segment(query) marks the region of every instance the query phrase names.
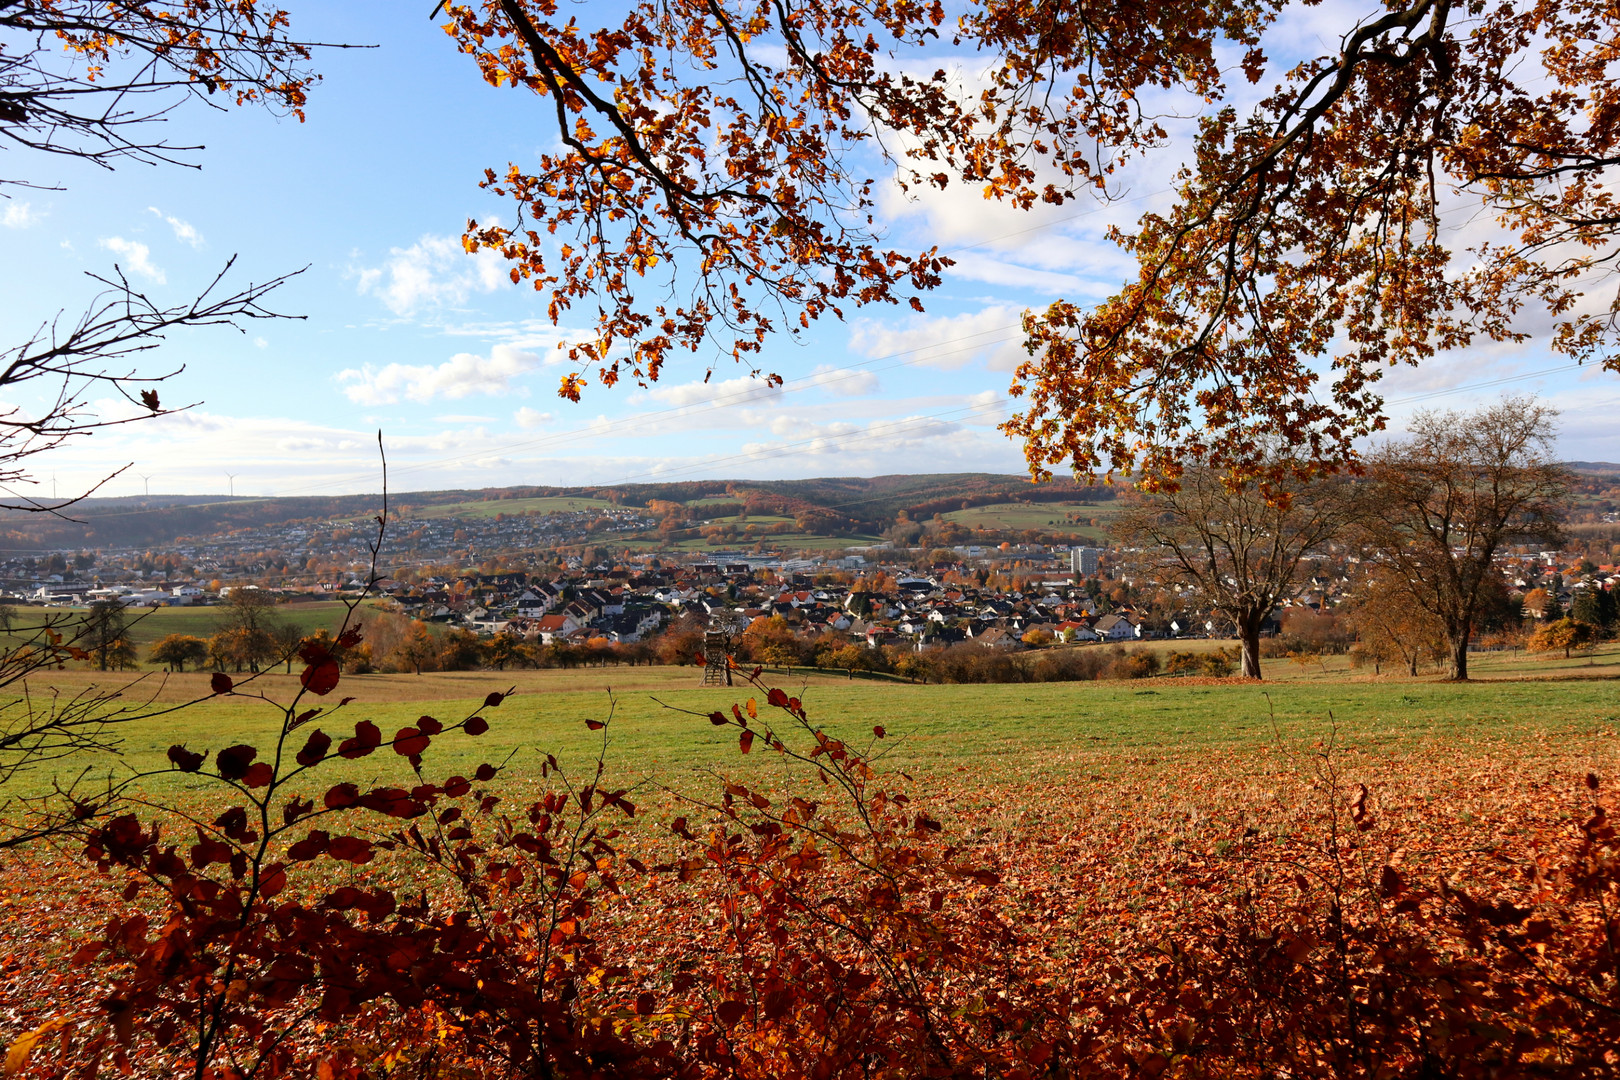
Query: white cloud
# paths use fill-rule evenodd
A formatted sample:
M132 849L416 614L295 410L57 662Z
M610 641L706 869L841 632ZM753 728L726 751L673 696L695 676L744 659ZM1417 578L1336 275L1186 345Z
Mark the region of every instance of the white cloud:
M428 234L408 248L391 248L388 259L379 267L360 268L351 272L361 294L375 296L397 315L408 316L425 306L462 304L475 292L490 293L510 282L500 255L490 250L468 255L458 238Z
M947 273L955 277L992 284L1019 288L1048 295L1107 295L1107 287L1087 281L1075 275L1045 271L982 256L960 259Z
M498 418L489 416L465 414L446 414L433 417L435 423L456 424L482 424L493 423Z
M772 426L772 434L793 437L786 443L757 442L744 444L743 452L757 458L771 458L802 455L821 457L846 454L851 451L861 454L876 452L887 455L898 455L933 445L962 431L962 423L925 416L909 416L876 422L863 426L841 422L817 425L789 417L780 417Z
M858 397L871 395L879 390L879 379L871 372L858 369L838 368L825 365L817 367L805 381L824 390L829 394L840 397Z
M530 430L542 427L554 421L555 417L550 413L542 412L525 406L518 409L514 414L513 418L519 427Z
M852 350L874 358L904 358L910 363L945 370L955 370L983 357L991 370L1012 370L1023 357L1022 307L999 303L975 311L947 317L912 316L901 324L862 319L852 324L849 346Z
M256 336L253 340L253 344L260 349L266 349L269 345L268 340L262 336Z
M166 283L166 276L163 270L150 262L150 250L147 245L115 236L101 240L102 246L126 259L129 270L135 274L159 284Z
M157 207L149 206L147 211L168 222L176 238L194 248L200 248L204 242L202 237L192 225L177 217L165 214Z
M0 225L9 228L19 229L28 227L40 220L41 215L33 211L30 203L24 202L11 202L0 216Z
M487 357L461 352L440 365L409 365L393 363L377 368L367 364L358 369L346 369L336 376L350 400L362 405L371 406L396 403L403 399L424 402L439 398L454 400L477 395L493 395L511 392L513 379L534 369L541 361L534 354L505 345L495 345Z
M780 387L768 385L763 378L745 377L716 382L696 381L678 385L659 387L649 392L651 397L681 408L702 404L735 405L763 401L777 397L782 392Z

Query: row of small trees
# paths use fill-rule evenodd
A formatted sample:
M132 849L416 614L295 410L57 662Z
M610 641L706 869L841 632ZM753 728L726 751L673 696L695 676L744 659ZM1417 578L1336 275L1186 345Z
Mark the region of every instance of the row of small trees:
M1495 559L1509 544L1559 544L1572 474L1552 459L1555 412L1535 399L1507 397L1494 406L1468 413L1427 411L1413 419L1408 439L1390 443L1367 456L1363 477L1323 476L1274 446L1262 480L1240 480L1213 468L1189 468L1178 484L1138 498L1117 518L1113 529L1123 542L1139 547L1143 573L1164 583L1190 587L1198 602L1231 620L1241 642L1243 675L1260 677L1260 626L1293 590L1307 567L1333 544L1367 568L1355 627L1373 647L1416 668L1419 649L1441 640L1449 675L1459 680L1468 678L1468 649L1493 593L1502 591Z

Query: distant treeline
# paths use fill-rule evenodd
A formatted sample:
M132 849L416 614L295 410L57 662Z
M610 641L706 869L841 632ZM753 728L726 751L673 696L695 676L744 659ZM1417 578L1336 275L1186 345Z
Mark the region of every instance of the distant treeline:
M726 504L693 516L730 517L741 509L752 515L772 514L792 517L803 531L826 535L879 533L893 525L902 513L914 520L977 506L1011 502L1101 501L1114 499L1115 489L1060 480L1038 485L1016 476L970 473L777 481L708 481L579 487L524 486L399 493L389 498L396 516L408 517L424 508L449 504L564 497L595 498L631 508L718 498ZM382 506L380 494L309 497L243 498L172 496L91 499L75 505L70 518L13 511L0 512L0 536L11 549L61 550L162 547L183 538L322 522L372 518Z

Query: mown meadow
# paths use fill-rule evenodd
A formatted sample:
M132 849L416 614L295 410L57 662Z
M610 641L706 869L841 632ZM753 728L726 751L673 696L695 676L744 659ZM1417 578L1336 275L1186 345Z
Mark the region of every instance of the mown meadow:
M1038 775L1061 781L1067 768L1091 759L1123 771L1143 753L1232 763L1267 747L1332 737L1359 752L1393 754L1428 746L1466 748L1499 742L1593 739L1620 720L1620 645L1570 658L1506 654L1480 663L1480 679L1466 684L1399 677L1352 677L1345 671L1275 662L1276 677L1264 682L1176 678L992 685L921 685L820 674L767 672L762 677L799 695L815 722L851 740L884 724L883 766L926 777L951 775L964 766L1003 781ZM512 774L521 776L540 753L554 753L565 762L594 753L597 740L583 722L614 717L610 764L625 774L673 782L733 763L734 740L711 730L700 716L750 696L748 688L701 687L695 667L608 667L598 668L345 676L342 693L355 698L331 721L343 727L365 718L390 731L427 713L448 722L474 712L489 691L515 690L485 736L440 749L445 766L510 757ZM237 694L213 696L206 672L174 675L63 671L51 680L65 693L118 685L130 704L150 700L160 709L193 703L123 727L121 756L101 764L140 772L166 767L165 752L175 742L201 749L227 741L265 740L280 723L280 711L251 695L282 701L297 691L297 679L277 670L248 681L241 677Z
M128 789L124 831L92 821L75 836L0 855L0 899L10 923L0 962L0 1039L30 1049L19 1074L62 1078L125 1062L141 1077L190 1067L201 1044L272 1074L344 1077L521 1075L550 1053L552 1075L805 1075L780 1056L811 1025L832 1075L900 1075L930 1054L966 1075L1161 1076L1301 1075L1517 1074L1503 1062L1541 1061L1552 1075L1607 1075L1615 973L1603 958L1615 875L1612 833L1592 811L1620 771L1620 648L1570 658L1490 657L1468 685L1277 663L1273 681L1154 678L1076 683L941 686L762 671L759 686L697 687L697 669L656 667L346 676L288 736L279 777L299 752L319 763L284 783L247 771L246 745L268 762L301 676L269 673L215 694L211 677L57 672L50 678L65 695L118 683L153 715L125 726L120 757L97 768L146 774Z

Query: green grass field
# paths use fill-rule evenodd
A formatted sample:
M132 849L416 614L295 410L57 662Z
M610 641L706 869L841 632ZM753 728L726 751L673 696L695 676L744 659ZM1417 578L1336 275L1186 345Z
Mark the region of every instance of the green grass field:
M1106 519L1117 513L1118 507L1112 502L1096 503L998 503L950 512L944 515L947 520L969 527L997 531L1037 529L1100 540L1103 534L1101 528L1089 525L1091 519ZM1078 515L1079 524L1065 520L1071 515Z
M606 500L577 497L539 497L539 498L473 501L426 506L412 510L411 517L424 519L445 518L492 518L500 514L523 514L531 512L547 513L612 508L614 504Z
M634 549L675 550L690 552L734 551L751 548L757 542L762 543L767 551L838 551L855 546L866 546L881 541L880 537L861 534L831 537L798 532L785 534L750 537L742 535L731 541L711 541L700 538L667 543L654 535L627 539L615 537L610 540L613 545ZM764 519L749 518L756 522Z
M171 634L184 634L207 638L218 630L227 616L224 606L195 606L191 607L167 607L132 611L129 634L143 660L152 642ZM308 634L322 628L335 630L343 618L345 607L340 601L281 604L272 609L275 618L292 624ZM17 611L16 625L26 626L43 617L80 616L84 609L68 608L22 608ZM18 634L0 634L0 647L9 647L21 642Z
M1217 757L1227 764L1262 758L1274 744L1307 745L1328 740L1368 760L1451 745L1527 748L1562 743L1614 747L1620 709L1620 648L1612 646L1578 669L1550 659L1495 671L1497 679L1456 685L1426 678L1324 676L1281 669L1267 682L1158 679L1080 683L921 686L820 676L766 677L803 698L812 720L853 743L883 751L885 765L912 773L924 786L970 771L986 784L1083 785L1089 778L1117 780L1156 763ZM371 719L388 734L428 713L449 724L477 710L486 692L516 687L517 693L486 715L492 727L482 738L445 737L429 752L429 775L471 771L480 761L510 761L514 779L535 778L545 751L580 770L592 764L599 739L583 722L612 716L609 764L618 784L643 782L683 789L715 770L778 771L770 753L738 754L733 730L711 726L703 715L757 695L750 688L699 688L696 668L609 668L604 669L346 677L334 698L352 694L356 700L321 724L329 733L350 732L356 720ZM163 768L170 744L213 750L242 741L267 748L281 714L267 702L233 695L127 725L120 768ZM323 780L404 781L410 777L401 758L380 754L322 766ZM135 682L126 695L176 701L207 694L205 675ZM53 683L64 692L130 683L131 677L65 671L37 682L36 695ZM239 688L285 702L296 690L296 679L274 673ZM877 723L890 734L881 744L870 738ZM176 777L157 782L160 789L189 783Z

